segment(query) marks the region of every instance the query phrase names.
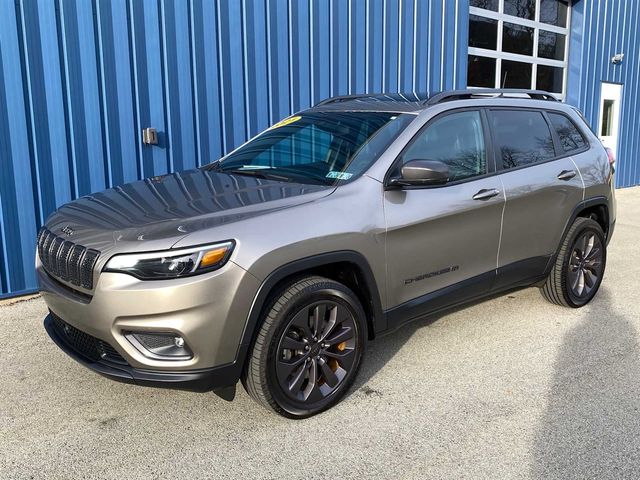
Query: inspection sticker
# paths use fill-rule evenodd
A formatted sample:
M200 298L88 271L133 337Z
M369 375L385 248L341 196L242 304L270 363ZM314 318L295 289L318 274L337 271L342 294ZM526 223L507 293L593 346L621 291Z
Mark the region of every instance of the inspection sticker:
M336 171L330 171L330 172L326 174L326 178L336 179L343 180L347 180L349 179L354 175L351 173Z
M303 117L299 116L294 116L287 118L273 125L271 128L277 128L288 125L297 121L301 119Z

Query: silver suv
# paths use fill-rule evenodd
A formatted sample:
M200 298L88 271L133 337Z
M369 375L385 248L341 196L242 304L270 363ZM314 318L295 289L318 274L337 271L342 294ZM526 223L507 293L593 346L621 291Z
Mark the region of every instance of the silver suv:
M45 319L46 330L59 347L85 366L112 379L138 384L213 392L232 400L238 379L257 402L285 416L299 418L315 414L339 402L354 380L368 341L407 322L450 307L513 288L536 285L548 301L567 307L582 307L595 296L604 275L607 245L615 224L613 165L606 151L577 110L540 91L486 90L444 92L429 97L399 94L334 97L278 123L218 161L195 170L150 178L77 199L52 214L39 234L36 266L40 289L51 313Z

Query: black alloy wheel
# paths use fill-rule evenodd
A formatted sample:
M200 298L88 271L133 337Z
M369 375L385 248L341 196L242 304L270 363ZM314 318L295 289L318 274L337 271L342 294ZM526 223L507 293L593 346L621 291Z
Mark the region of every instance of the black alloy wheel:
M572 295L577 299L588 297L593 290L598 284L603 272L603 253L604 249L601 241L594 232L587 230L578 237L575 242L568 266L568 281Z
M366 341L367 327L366 315L356 294L343 284L327 278L316 276L306 276L282 285L274 294L264 314L261 327L254 344L242 377L243 384L248 393L260 404L286 417L300 419L320 413L339 402L354 381L362 359Z
M558 305L576 308L582 307L591 301L598 291L604 275L606 264L606 238L601 226L597 221L591 218L577 217L570 227L561 245L550 273L541 289L543 296L550 302Z
M278 357L276 365L276 374L282 391L293 400L305 402L316 402L332 394L346 377L356 361L356 328L353 314L345 306L333 301L320 301L304 307L292 317L281 338L278 347Z

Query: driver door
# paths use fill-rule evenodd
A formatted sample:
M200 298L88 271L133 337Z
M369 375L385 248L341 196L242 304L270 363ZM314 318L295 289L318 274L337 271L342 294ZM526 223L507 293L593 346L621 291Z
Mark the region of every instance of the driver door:
M488 291L495 276L500 235L504 196L499 178L494 174L495 170L489 148L490 143L485 115L482 110L464 109L445 113L430 120L405 148L392 172L397 175L402 164L411 160L419 159L443 162L449 169L449 181L444 185L385 190L384 207L387 232L386 247L388 304L391 308L389 321L390 326L446 306L484 294Z

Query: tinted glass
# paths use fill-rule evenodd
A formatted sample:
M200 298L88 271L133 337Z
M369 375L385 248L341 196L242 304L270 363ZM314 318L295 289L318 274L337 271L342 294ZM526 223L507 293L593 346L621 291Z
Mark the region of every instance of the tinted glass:
M565 35L555 33L542 30L539 31L538 55L543 58L559 60L564 60L565 48Z
M515 53L529 56L533 55L533 41L534 29L532 28L505 22L503 25L503 51L511 53Z
M605 137L612 135L612 127L614 100L605 99L603 102L603 109L601 131L601 136Z
M468 55L468 72L467 85L473 87L494 87L495 83L496 59L472 55Z
M531 88L532 69L532 65L527 63L503 60L502 65L501 79L500 81L502 88L522 88L527 89Z
M568 2L563 0L541 0L540 7L540 21L545 23L562 27L566 27L567 20Z
M505 0L504 5L504 13L510 15L531 20L535 20L535 0Z
M582 149L587 144L577 128L570 119L561 114L549 113L549 117L554 128L560 140L562 147L565 152L569 152Z
M486 173L486 153L480 112L474 111L466 111L447 115L436 120L415 138L403 155L403 162L418 159L439 161L445 163L450 168L450 182L479 175Z
M496 50L497 46L497 20L490 19L474 15L469 15L469 46L473 47Z
M497 11L498 11L498 0L470 0L469 4L473 7L483 8L488 10Z
M577 113L584 124L585 125L589 128L594 135L597 135L594 129L589 122L585 117L583 113L579 109L575 108L574 107L574 111Z
M538 89L556 93L561 93L563 84L563 69L559 67L553 67L542 65L538 65L537 72L537 79L536 88Z
M502 160L503 169L507 169L524 166L544 161L555 157L555 152L551 133L542 113L534 111L500 110L490 111L491 124L498 152Z
M221 160L206 167L215 170L263 178L304 183L334 184L341 180L347 180L360 174L374 162L379 154L413 119L412 115L383 112L313 112L291 117L275 125Z

